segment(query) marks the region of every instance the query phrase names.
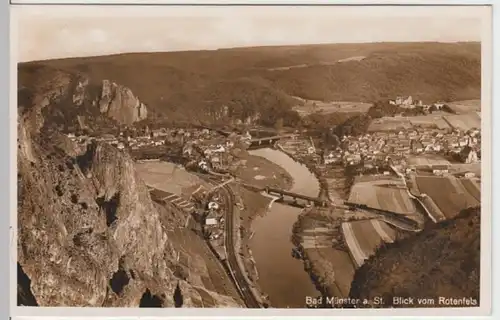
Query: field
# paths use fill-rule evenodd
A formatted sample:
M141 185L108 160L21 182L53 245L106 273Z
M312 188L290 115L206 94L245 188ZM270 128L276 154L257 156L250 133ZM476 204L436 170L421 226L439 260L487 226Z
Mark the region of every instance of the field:
M407 130L413 127L411 123L407 117L382 117L384 118L375 119L371 122L368 128L368 132L386 131Z
M449 161L441 157L437 156L433 156L429 155L430 156L415 156L409 157L406 159L409 166L425 166L444 165L450 165Z
M471 179L465 178L461 179L460 180L462 184L469 194L471 194L479 203L481 200L481 188L480 183L477 182Z
M294 227L294 235L292 239L295 245L300 245L304 252L304 256L306 263L306 268L315 278L315 283L326 288L330 296L347 297L350 289L351 282L354 276L355 268L341 235L339 222L334 217L342 214L344 210L322 211L313 209L300 215Z
M353 203L364 204L370 207L402 214L412 214L416 212L416 209L401 181L397 181L390 179L386 179L367 182L358 182L353 185L348 201Z
M245 182L254 185L261 186L259 187L272 186L287 189L291 186L293 180L286 170L282 167L260 156L245 154L240 160L243 162L232 173Z
M184 168L168 162L159 162L137 162L135 165L137 171L140 177L144 180L146 184L155 188L161 190L179 195L183 194L185 190L190 188L204 184L202 180L196 176L188 172Z
M480 205L480 202L468 190L462 183L460 179L452 176L447 177L427 176L417 176L416 181L419 189L422 194L429 196L448 220L454 217L462 210L470 207L474 207Z
M474 173L477 177L481 177L481 163L473 163L469 164L463 163L459 163L455 164L450 165L450 172L453 173L466 172L470 172Z
M466 100L462 101L457 101L448 103L448 106L458 114L469 113L474 111L479 112L481 111L481 100Z
M345 222L342 226L348 247L355 262L358 267L362 265L364 261L374 254L377 248L384 242L393 243L396 237L395 231L385 223L377 220L365 220L361 221Z
M454 128L466 131L473 128L481 128L481 121L480 114L473 112L455 115L449 114L434 114L422 116L404 117L385 117L372 120L368 129L369 132L384 131L391 131L407 129L415 127L435 127L441 129L445 129Z
M439 129L449 129L450 127L448 123L444 120L442 115L434 115L430 114L432 115L418 116L410 117L408 118L410 122L413 126L420 127L436 127Z
M293 106L293 110L297 111L301 117L314 113L327 114L339 112L355 113L360 112L367 112L372 105L371 103L356 102L336 101L332 101L328 102L324 101L310 100L302 99L294 97L301 100L302 104L294 107Z
M481 127L481 117L475 112L464 114L444 116L444 117L451 127L455 129L459 129L463 131L466 131L473 128L480 129Z

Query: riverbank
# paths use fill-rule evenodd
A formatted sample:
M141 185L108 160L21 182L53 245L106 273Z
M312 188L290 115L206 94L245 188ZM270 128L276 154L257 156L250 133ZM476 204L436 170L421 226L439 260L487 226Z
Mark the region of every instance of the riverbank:
M259 284L259 275L250 245L252 233L252 223L256 218L265 216L268 210L271 199L257 192L252 191L238 184L233 184L232 189L239 204L238 210L239 216L238 228L239 234L238 253L242 260L245 274L262 296L266 296ZM286 169L265 158L253 155L243 150L238 156L239 166L231 173L246 183L261 187L270 186L288 190L293 186L294 180Z
M323 297L333 297L344 298L348 296L352 280L354 277L355 269L341 231L342 217L342 212L338 209L329 209L311 208L302 212L294 226L293 233L294 231L293 241L300 253L304 264L304 268L309 274L317 289Z
M355 269L341 231L343 210L332 208L327 209L311 208L302 212L293 227L293 242L301 254L301 259L307 272L315 286L323 297L336 297L343 298L348 296ZM314 174L320 185L320 189L318 197L327 199L332 203L341 198L337 191L332 189L325 175L325 165L318 164L320 160L317 155L306 154L302 155L288 150L280 144L276 144L276 147L296 161L303 164Z
M287 155L295 161L302 164L306 166L309 171L314 174L320 185L320 190L318 196L319 197L325 194L328 198L328 184L326 180L318 169L317 166L317 160L312 158L308 159L303 157L297 156L297 154L292 153L282 146L281 144L277 143L276 145L276 149L279 150Z
M257 217L252 223L252 229L255 233L250 243L259 274L258 282L263 291L268 294L271 307L285 308L289 307L296 308L306 308L306 296L315 297L321 295L316 289L307 272L304 272L304 265L302 261L293 258L292 253L294 246L292 242L293 226L301 212L300 208L293 207L282 203L274 202L265 215ZM252 150L252 154L263 157L286 169L293 178L294 183L290 191L314 197L317 197L320 189L319 183L313 173L304 165L296 161L284 152L270 148Z

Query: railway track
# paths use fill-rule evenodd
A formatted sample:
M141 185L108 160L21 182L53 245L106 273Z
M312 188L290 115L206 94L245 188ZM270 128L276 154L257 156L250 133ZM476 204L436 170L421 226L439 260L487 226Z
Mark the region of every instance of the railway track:
M260 308L262 307L253 294L251 289L247 282L245 277L238 263L234 240L236 235L234 233L234 216L235 196L230 186L226 184L215 190L213 192L217 191L221 194L225 209L225 236L224 243L226 250L227 260L230 278L233 280L245 304L249 308ZM200 175L212 184L218 185L222 182L220 177L215 177L208 175Z
M254 296L238 263L235 250L234 237L234 213L235 197L229 185L224 185L221 189L226 205L226 225L225 223L226 231L225 243L227 254L227 260L230 267L231 275L235 282L245 303L248 308L261 308L260 304Z

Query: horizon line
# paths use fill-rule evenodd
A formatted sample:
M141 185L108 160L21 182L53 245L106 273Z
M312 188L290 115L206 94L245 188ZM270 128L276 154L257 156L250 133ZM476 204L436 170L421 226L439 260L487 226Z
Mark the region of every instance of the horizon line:
M354 42L340 42L336 43L332 42L316 43L292 44L263 45L245 46L223 47L212 49L193 49L181 50L159 51L139 51L121 52L98 55L80 56L58 57L34 60L18 61L17 64L34 63L48 61L60 60L83 59L87 59L103 57L108 57L128 55L147 54L176 53L199 52L203 52L244 49L261 48L297 47L306 46L316 46L339 45L350 45L389 44L408 44L413 43L432 44L430 43L439 44L447 44L474 43L481 44L481 40L446 41L424 40L417 41L394 41Z

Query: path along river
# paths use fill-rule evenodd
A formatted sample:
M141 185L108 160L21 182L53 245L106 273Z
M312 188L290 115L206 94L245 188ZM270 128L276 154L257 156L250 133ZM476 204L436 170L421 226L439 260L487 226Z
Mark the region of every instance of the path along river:
M259 284L263 291L269 295L271 307L278 308L305 308L305 296L317 297L320 293L315 288L308 274L304 269L303 262L292 257L291 253L293 246L291 239L293 225L297 219L301 209L274 202L266 215L262 217L257 217L252 224L252 228L255 233L250 242L250 246L259 272ZM252 155L263 157L285 168L294 179L294 183L291 191L314 197L318 196L320 188L318 180L305 166L295 161L283 152L267 148L250 151Z

